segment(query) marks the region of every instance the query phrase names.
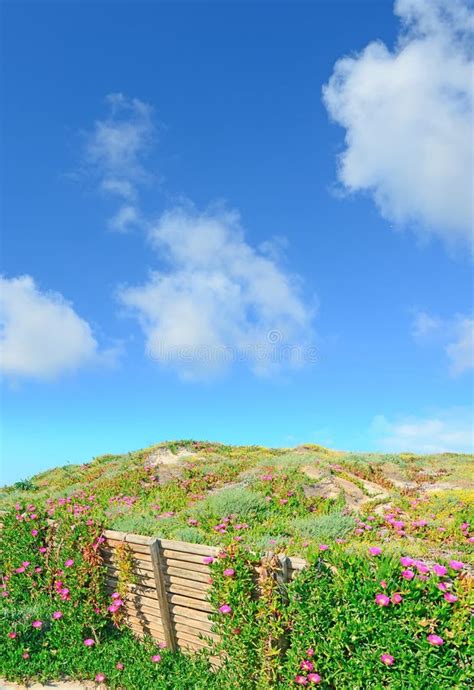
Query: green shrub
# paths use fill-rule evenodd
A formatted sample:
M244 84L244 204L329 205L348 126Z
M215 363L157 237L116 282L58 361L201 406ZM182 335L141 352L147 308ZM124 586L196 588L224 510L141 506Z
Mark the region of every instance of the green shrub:
M325 515L317 515L301 518L297 518L292 521L293 532L303 534L306 538L330 541L339 538L343 538L353 530L355 526L355 520L349 515L335 512Z
M234 514L241 518L247 518L257 515L265 510L266 506L264 498L258 494L246 488L226 488L218 491L210 495L203 501L196 505L195 511L196 515L206 515L219 519L229 515Z

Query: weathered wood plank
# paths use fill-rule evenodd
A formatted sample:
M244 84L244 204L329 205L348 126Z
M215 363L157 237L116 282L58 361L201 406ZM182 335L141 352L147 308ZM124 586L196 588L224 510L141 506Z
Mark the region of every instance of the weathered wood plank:
M159 541L163 549L205 556L217 556L217 555L221 549L211 546L177 541L171 540L163 539Z
M168 577L175 576L190 580L197 581L203 583L209 584L210 578L210 573L203 573L195 571L187 570L183 568L179 568L171 567L168 565L165 569L165 577L168 576Z
M206 612L212 612L213 610L211 606L208 602L202 601L188 597L177 594L167 594L168 601L172 604L177 604L188 608L195 609Z
M164 629L165 640L170 650L175 651L177 647L176 643L175 632L172 621L164 579L163 564L160 552L159 540L154 540L150 547L154 572L156 591L160 607L160 613Z
M189 619L192 620L208 622L210 621L208 613L200 610L192 609L186 606L181 605L177 603L171 607L172 615L180 615Z

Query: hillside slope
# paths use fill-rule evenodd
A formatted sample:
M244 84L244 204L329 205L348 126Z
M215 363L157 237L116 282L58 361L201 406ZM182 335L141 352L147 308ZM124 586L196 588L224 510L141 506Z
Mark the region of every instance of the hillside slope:
M474 491L474 456L455 454L422 456L409 454L397 455L363 454L335 451L316 445L306 445L291 449L228 446L216 443L177 440L120 456L104 455L84 465L68 465L45 472L0 491L0 511L13 507L17 501L50 502L63 499L73 506L75 496L90 497L89 511L106 526L119 530L201 543L218 544L237 534L254 551L278 550L305 555L334 540L366 545L376 536L402 552L410 542L410 554L426 555L444 553L466 556L472 547L470 532Z

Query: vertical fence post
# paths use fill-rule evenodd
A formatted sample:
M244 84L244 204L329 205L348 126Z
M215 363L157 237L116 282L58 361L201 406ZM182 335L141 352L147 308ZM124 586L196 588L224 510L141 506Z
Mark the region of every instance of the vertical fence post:
M165 640L168 647L171 651L176 651L177 647L175 632L170 610L165 584L163 563L160 552L160 542L158 538L150 543L150 550L154 574L157 596L160 608L162 624L163 624Z

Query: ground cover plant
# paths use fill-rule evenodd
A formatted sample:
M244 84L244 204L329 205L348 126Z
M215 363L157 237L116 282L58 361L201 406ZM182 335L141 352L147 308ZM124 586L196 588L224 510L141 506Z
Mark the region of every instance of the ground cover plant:
M352 690L358 688L470 688L469 612L473 605L470 560L473 542L472 489L469 478L473 457L458 455L430 456L357 455L308 446L290 450L242 447L187 441L161 445L122 456L104 456L84 465L61 467L4 488L0 493L3 528L0 533L1 614L0 621L0 674L11 679L84 678L112 688L257 688L312 686ZM121 586L112 601L105 587L106 572L100 554L101 533L105 527L221 546L220 556L212 565L211 601L214 608L214 625L222 640L209 654L222 660L218 669L204 653L191 656L159 648L151 639L139 641L127 630L121 612ZM262 552L297 554L307 559L309 566L285 588L276 579L278 557L270 555L261 566ZM121 568L126 581L128 572L125 554Z

